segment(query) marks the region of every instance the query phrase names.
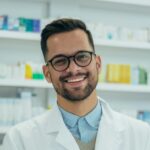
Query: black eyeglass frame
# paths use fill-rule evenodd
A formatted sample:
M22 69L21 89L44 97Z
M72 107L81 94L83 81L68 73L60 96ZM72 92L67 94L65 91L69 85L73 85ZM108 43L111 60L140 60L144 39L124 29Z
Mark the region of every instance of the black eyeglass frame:
M92 55L96 56L95 52L92 51L83 50L79 51L73 55L69 56L63 55L62 54L55 56L51 59L47 61L46 65L47 67L50 63L54 70L55 70L59 72L61 72L65 70L69 67L71 59L72 58L76 65L80 67L85 67L89 65L91 63L92 59ZM52 63L55 58L57 58L58 57L63 57L67 59L68 63L64 69L62 70L58 70L58 69L54 67L53 63ZM75 58L76 58L77 55L81 53L86 53L90 54L90 60L88 64L84 65L82 65L78 64L78 63Z

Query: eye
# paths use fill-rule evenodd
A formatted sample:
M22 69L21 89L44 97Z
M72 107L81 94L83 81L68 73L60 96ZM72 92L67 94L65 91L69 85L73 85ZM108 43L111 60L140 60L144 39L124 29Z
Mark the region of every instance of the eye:
M53 65L56 66L62 66L67 64L68 63L67 58L63 57L56 57L58 58L54 58L52 62Z
M81 52L83 53L78 53L76 56L76 60L81 62L85 62L85 61L89 60L90 56L90 54L86 52Z

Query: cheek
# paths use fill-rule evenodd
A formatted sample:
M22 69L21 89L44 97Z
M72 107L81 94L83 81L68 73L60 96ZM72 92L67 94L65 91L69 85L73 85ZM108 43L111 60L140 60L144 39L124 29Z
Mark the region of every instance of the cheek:
M51 74L51 80L53 84L55 84L59 81L59 77L58 73L53 72L49 73Z
M92 65L91 70L91 74L93 79L98 77L100 70L99 64L96 63Z
M90 73L88 74L93 78L91 79L95 78L96 74L97 75L98 70L96 64L92 64L89 69L89 70L86 71Z

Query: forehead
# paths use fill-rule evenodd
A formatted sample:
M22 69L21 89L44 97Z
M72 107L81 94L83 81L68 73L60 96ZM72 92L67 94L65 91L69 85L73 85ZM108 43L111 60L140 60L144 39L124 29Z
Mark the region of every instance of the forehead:
M48 50L47 57L50 58L54 57L55 55L62 54L70 55L75 53L80 50L90 50L92 49L89 43L89 41L87 35L83 30L79 29L74 29L76 30L55 34L53 35L48 38L47 43Z

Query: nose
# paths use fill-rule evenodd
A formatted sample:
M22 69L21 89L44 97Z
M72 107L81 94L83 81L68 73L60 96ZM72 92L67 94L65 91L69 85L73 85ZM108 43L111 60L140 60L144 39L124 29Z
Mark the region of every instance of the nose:
M73 58L70 58L70 62L69 66L66 71L74 73L78 72L78 69L79 71L81 67L76 64Z

